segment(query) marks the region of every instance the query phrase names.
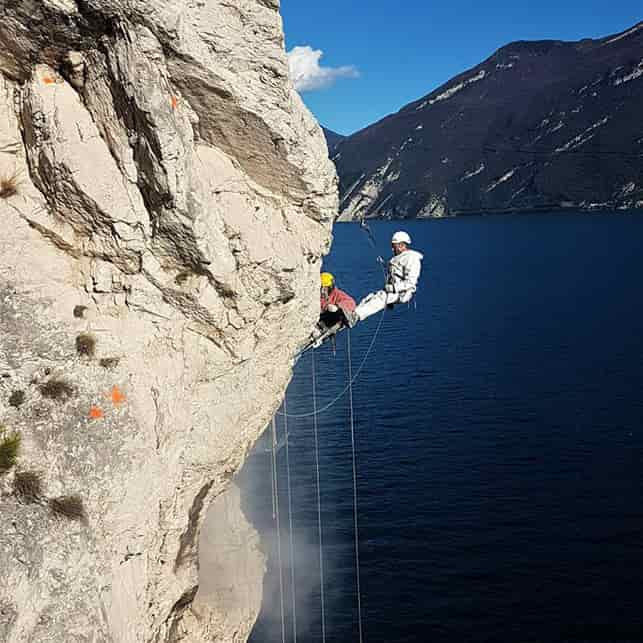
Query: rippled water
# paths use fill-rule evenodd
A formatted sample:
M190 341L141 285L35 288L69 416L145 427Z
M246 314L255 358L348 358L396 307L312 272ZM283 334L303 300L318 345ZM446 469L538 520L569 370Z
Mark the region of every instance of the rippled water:
M385 315L372 351L354 387L357 447L362 609L365 641L423 643L427 641L643 641L643 613L638 595L643 578L643 288L643 216L629 215L544 215L478 217L419 222L370 224L380 247L373 252L363 231L353 224L336 225L333 252L325 264L345 289L359 297L382 284L376 254L388 255L390 233L402 226L427 256L415 308L400 307ZM318 416L326 642L358 642L353 516L351 442L347 396ZM288 422L298 641L322 642L314 432L313 420L291 418ZM271 487L270 438L265 436L240 476L247 513L261 531L271 555L263 612L251 638L254 643L282 640L279 580ZM286 448L277 451L286 642L293 639ZM336 356L328 346L315 352L319 409L333 399L346 384L346 336L339 338ZM286 398L291 415L312 411L311 353L301 358ZM354 371L360 366L380 320L373 317L351 332ZM280 416L276 425L283 445L284 423Z

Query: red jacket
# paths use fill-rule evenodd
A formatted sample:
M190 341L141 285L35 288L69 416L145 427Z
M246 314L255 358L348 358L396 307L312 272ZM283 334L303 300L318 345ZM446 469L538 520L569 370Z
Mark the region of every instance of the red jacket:
M320 307L322 312L326 310L329 304L333 304L347 312L351 312L355 310L356 306L355 300L339 288L335 287L327 298L320 297Z

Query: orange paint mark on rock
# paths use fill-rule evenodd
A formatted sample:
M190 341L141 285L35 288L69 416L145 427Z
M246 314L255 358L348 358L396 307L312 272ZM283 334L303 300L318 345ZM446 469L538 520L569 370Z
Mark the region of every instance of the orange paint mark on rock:
M48 85L57 83L55 82L57 81L53 78L49 76L44 76L42 80L43 80L43 83Z
M94 406L93 405L90 409L89 414L90 419L99 419L103 417L104 415L103 411L98 407Z
M125 401L126 397L117 386L114 386L111 391L111 399L113 404L117 405Z
M178 104L178 100L177 100L176 96L171 96L171 105L173 109L176 109Z

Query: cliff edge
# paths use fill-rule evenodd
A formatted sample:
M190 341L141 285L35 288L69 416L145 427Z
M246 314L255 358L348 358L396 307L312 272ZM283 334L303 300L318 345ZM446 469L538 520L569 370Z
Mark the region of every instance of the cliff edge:
M0 317L0 640L9 642L105 642L244 641L252 627L260 598L233 609L216 586L206 607L191 609L198 587L198 540L206 510L215 498L224 508L215 514L239 537L225 536L241 550L257 543L240 514L230 479L276 409L290 377L292 359L318 314L317 290L320 260L329 245L331 221L337 209L336 179L320 128L304 107L289 81L278 0L157 0L0 0ZM260 580L263 562L258 554L244 578ZM229 566L229 550L220 554Z

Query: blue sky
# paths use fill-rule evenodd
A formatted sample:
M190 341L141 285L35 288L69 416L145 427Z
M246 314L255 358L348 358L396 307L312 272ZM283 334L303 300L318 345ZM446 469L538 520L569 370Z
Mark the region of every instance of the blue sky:
M311 48L297 50L302 86L306 88L324 87L301 92L305 102L323 125L342 134L352 133L397 110L407 103L428 93L457 74L477 64L503 45L515 40L559 39L576 40L586 37L599 37L625 30L643 19L643 0L541 0L530 3L504 0L402 0L398 3L387 0L282 0L281 7L288 51L297 46ZM313 52L323 50L321 60Z

